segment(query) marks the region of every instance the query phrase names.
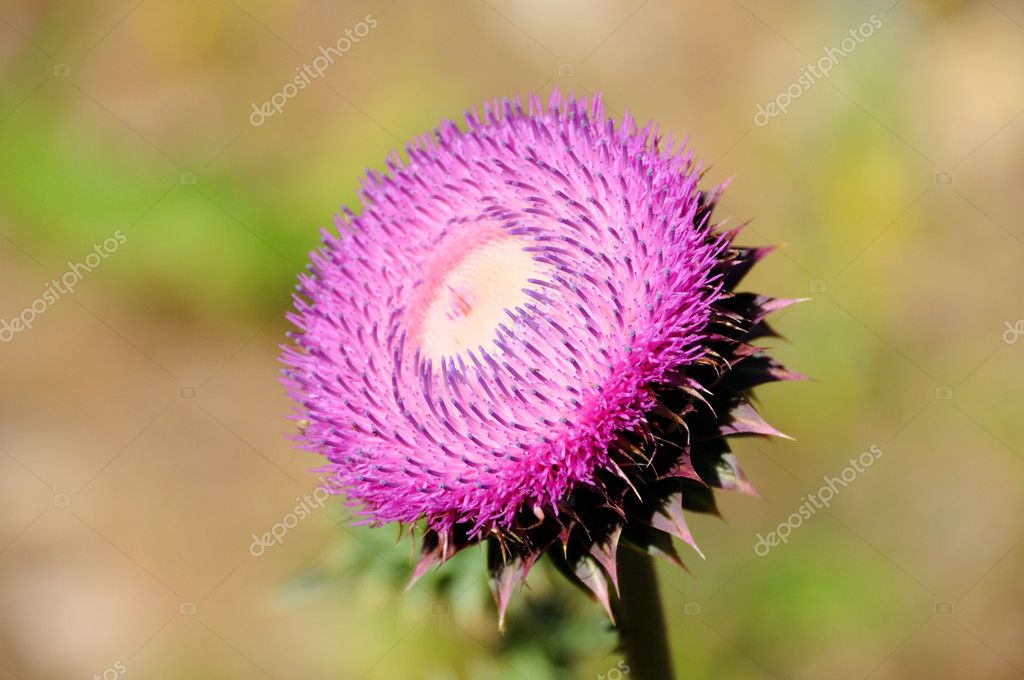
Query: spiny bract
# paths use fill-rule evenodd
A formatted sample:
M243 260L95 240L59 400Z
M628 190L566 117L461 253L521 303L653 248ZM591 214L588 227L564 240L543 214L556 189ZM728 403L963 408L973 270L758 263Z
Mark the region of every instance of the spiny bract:
M486 541L501 620L513 589L545 550L570 578L588 587L608 607L608 580L616 586L615 553L619 539L678 561L670 535L693 545L682 510L714 511L711 486L753 492L723 438L728 434L778 435L749 406L748 391L758 383L796 378L751 342L771 333L764 316L792 302L733 291L742 275L772 249L735 247L736 230L721 231L710 217L722 187L699 189L700 169L691 152L660 137L653 123L641 129L627 114L619 125L606 117L600 98L565 100L555 91L546 107L535 97L485 105L483 116L467 112L465 131L449 121L407 147L408 163L391 154L386 175L370 171L361 193L363 214L344 209L301 279L290 319L299 330L284 351L284 382L301 407L295 417L307 423L299 438L303 447L325 455L334 485L362 507L363 519L374 524L424 521L427 530L414 579L468 545Z

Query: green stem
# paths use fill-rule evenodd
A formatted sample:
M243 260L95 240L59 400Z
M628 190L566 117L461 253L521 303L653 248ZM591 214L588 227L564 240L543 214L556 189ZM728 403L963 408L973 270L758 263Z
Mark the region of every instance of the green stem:
M618 552L618 573L620 597L612 603L618 629L621 648L624 652L629 669L630 680L672 680L674 676L655 569L651 556L626 546Z

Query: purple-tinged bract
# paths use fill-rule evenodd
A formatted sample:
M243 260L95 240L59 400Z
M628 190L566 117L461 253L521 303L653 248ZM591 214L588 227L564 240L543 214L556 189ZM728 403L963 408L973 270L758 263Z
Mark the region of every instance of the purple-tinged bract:
M425 521L427 532L415 577L467 545L487 541L501 615L513 589L543 551L608 606L607 578L615 586L615 552L619 539L678 561L669 534L693 544L681 510L714 510L709 485L753 492L722 437L735 434L778 435L748 405L749 389L762 382L796 378L750 343L771 333L763 317L790 302L733 290L749 267L771 250L735 247L735 231L720 231L710 217L721 188L702 190L700 168L689 151L661 138L652 123L640 129L628 115L618 124L606 117L600 98L564 100L555 92L546 107L536 97L486 105L482 116L468 112L465 131L449 121L407 147L408 162L391 155L386 175L370 171L361 193L362 215L344 209L301 280L291 319L299 331L284 352L285 383L300 406L302 446L326 456L330 475L372 523Z

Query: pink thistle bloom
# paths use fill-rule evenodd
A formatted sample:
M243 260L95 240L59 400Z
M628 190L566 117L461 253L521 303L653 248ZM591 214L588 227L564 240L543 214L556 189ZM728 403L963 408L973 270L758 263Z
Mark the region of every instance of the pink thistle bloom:
M302 447L326 456L331 476L372 524L425 522L428 529L415 578L467 545L488 542L501 616L514 586L546 549L571 577L587 586L607 605L607 579L615 586L615 551L619 537L678 561L669 534L694 544L681 509L714 510L709 485L753 492L722 437L735 434L778 435L748 405L748 389L761 382L796 378L750 343L771 333L763 317L791 301L733 291L745 271L771 250L734 247L735 230L722 232L710 215L722 187L699 189L700 166L689 151L661 138L653 123L640 128L627 114L620 124L606 118L600 98L565 100L555 91L546 107L537 97L485 105L483 115L467 112L465 131L449 121L407 147L408 163L391 154L386 175L370 171L361 193L363 214L343 210L302 276L290 320L298 329L294 345L284 348L284 383L300 406Z

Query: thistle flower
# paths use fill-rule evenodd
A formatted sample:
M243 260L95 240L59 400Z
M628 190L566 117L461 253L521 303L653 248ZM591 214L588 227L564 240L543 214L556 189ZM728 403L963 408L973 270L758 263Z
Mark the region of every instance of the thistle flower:
M679 563L671 536L696 547L682 510L715 512L712 486L754 493L724 438L733 435L781 435L760 418L749 403L750 388L764 382L797 378L752 343L773 333L764 317L794 301L734 291L742 276L772 249L734 246L737 229L723 232L710 216L723 187L700 189L701 169L691 152L660 137L653 123L640 129L628 113L619 124L606 117L600 97L565 100L555 91L546 107L537 97L486 104L482 115L467 112L465 131L450 121L406 147L408 162L392 153L385 175L370 170L361 192L363 214L344 209L301 277L290 319L299 331L284 352L284 383L301 407L294 417L305 421L299 445L328 459L325 469L371 524L419 522L426 529L413 580L469 545L485 543L501 621L514 588L544 552L573 580L589 589L609 611L609 589L617 588L616 551L620 540Z

